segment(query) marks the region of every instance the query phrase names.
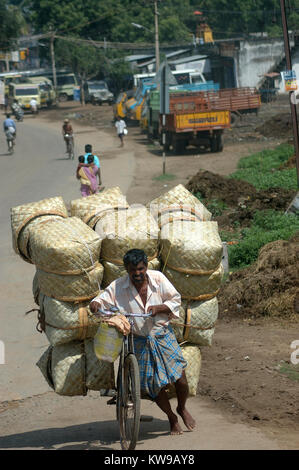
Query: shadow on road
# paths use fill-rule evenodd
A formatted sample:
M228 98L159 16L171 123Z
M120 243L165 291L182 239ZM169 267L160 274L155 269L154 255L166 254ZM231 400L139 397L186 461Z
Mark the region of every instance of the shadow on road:
M111 444L114 448L119 442L119 428L116 419L112 421L96 422L59 428L52 428L40 429L32 431L4 436L0 436L0 449L19 449L30 448L62 450L90 450L94 449L101 450L111 450ZM169 434L169 425L167 420L154 419L153 422L141 423L139 435L139 443L149 439L157 438L162 434Z

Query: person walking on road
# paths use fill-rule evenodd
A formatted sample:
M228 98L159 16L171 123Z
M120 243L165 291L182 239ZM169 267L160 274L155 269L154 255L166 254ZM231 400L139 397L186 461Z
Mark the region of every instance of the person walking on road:
M94 155L92 152L92 145L90 144L86 144L85 147L84 163L87 164L88 162L88 157L91 155L93 155L94 160L94 164L95 164L97 168L98 184L100 186L102 185L101 172L100 165L100 161L97 155Z
M87 164L84 163L84 155L78 157L79 164L77 168L76 175L77 179L80 179L81 186L80 191L83 198L92 194L97 194L99 191L97 180L96 176L98 168L94 163L93 155L89 155Z
M121 143L120 147L123 147L124 145L124 136L126 132L127 134L126 124L124 120L119 116L117 116L116 119L115 125L119 139L120 139Z
M62 126L62 133L66 146L66 152L64 153L68 153L69 149L68 148L68 144L71 139L73 147L74 145L73 129L69 119L64 119L64 122Z
M13 142L12 143L13 146L16 138L16 126L14 121L11 117L9 113L8 115L7 113L6 118L3 123L3 129L6 136L7 141L8 145L8 151L9 149L9 141Z
M155 401L160 408L167 416L169 421L171 435L182 434L182 430L179 424L177 415L173 412L165 389L168 384L173 383L176 390L178 404L176 410L181 417L188 430L193 431L197 424L185 407L189 391L185 370L187 364L169 322L171 318L179 318L179 312L181 301L180 295L163 273L153 270L148 270L148 260L144 250L130 249L123 258L124 265L127 271L126 275L114 281L99 295L90 303L90 311L96 314L99 308L109 309L112 305L121 311L139 313L151 313L151 317L144 318L140 317L134 318L134 347L140 373L141 391Z

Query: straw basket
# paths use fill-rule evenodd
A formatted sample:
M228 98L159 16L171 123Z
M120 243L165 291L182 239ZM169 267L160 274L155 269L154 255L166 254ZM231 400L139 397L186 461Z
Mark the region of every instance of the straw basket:
M56 274L75 275L82 274L98 261L101 247L101 241L97 234L87 226L77 217L70 217L66 219L56 220L52 220L40 223L36 228L30 230L30 249L32 260L37 268L46 272Z
M106 261L103 261L104 270L104 274L102 283L102 287L105 288L112 282L118 278L123 276L127 274L127 272L123 265L122 266L113 264ZM159 270L160 266L160 261L156 258L152 259L154 260L149 261L148 265L148 269L153 270Z
M131 207L127 210L114 212L106 212L95 226L95 230L102 239L101 260L109 262L118 265L123 265L123 257L129 249L136 248L144 250L150 260L156 259L158 252L158 242L159 230L158 225L145 207Z
M28 243L29 245L29 228L37 227L42 221L53 219L59 219L68 217L67 209L61 196L48 199L45 199L37 202L25 204L17 207L11 208L11 222L13 245L14 251L22 257L27 262L32 263L30 257Z
M218 268L222 260L222 256L223 246L218 233L218 226L217 222L203 222L180 220L175 221L164 225L161 229L160 237L161 253L162 260L168 267L181 270L180 272L186 271L187 274L197 273L210 274Z
M112 208L129 208L125 195L121 191L119 187L112 187L98 194L93 195L85 197L75 200L71 201L71 215L78 217L81 219L93 229L103 211L108 210Z
M211 274L201 275L193 275L179 272L176 270L167 267L162 271L165 275L178 291L180 293L183 300L197 300L199 301L208 300L214 297L218 294L224 272L222 264L220 264L219 268Z
M37 270L37 276L39 288L41 292L49 297L52 297L58 300L69 302L77 302L90 300L98 295L100 290L100 286L103 278L104 270L103 266L97 262L94 266L84 273L71 275L72 274L54 274L38 269Z
M198 346L190 344L182 344L181 348L184 359L186 360L188 364L185 370L187 380L189 388L189 396L195 396L196 394L199 380L201 367L201 354L200 349ZM172 398L176 396L176 393L174 384L169 384L166 389L168 397Z
M41 331L44 331L51 345L55 346L71 342L77 340L82 340L94 337L99 326L99 322L89 309L88 303L74 303L64 302L39 294L39 301L40 310L39 317L39 324Z
M151 213L157 220L163 211L168 211L177 210L178 206L184 206L188 212L188 208L196 209L197 215L202 221L206 221L211 220L212 215L200 201L190 192L181 184L179 184L167 192L156 198L146 205L150 210Z
M215 328L215 324L218 317L218 302L215 296L213 299L201 302L195 301L188 302L184 301L180 310L180 318L171 320L171 325L177 340L179 343L185 341L201 346L211 346Z
M93 339L88 339L84 341L78 341L57 346L51 346L46 350L37 363L37 365L41 371L49 385L57 394L67 396L86 395L89 390L114 389L115 387L113 364L98 360L94 352L93 343Z

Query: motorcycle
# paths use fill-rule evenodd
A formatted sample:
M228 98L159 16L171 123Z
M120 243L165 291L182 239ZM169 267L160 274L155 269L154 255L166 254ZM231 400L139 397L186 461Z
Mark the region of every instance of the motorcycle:
M23 121L24 112L22 108L17 104L13 104L11 107L13 114L15 117L17 121Z
M14 129L10 127L11 128L6 129L5 133L7 141L8 148L8 152L11 154L15 153L14 152L15 138L15 133Z

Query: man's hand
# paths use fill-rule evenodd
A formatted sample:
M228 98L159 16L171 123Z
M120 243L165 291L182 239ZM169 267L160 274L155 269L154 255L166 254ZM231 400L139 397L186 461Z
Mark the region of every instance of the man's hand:
M93 313L97 313L97 312L101 306L101 304L99 302L93 301L89 304L90 311Z
M151 316L156 316L158 314L164 314L168 315L171 314L171 311L167 305L162 304L160 305L149 306L147 310L147 313L151 313L153 315Z

